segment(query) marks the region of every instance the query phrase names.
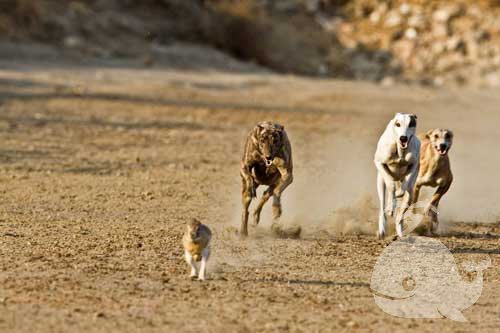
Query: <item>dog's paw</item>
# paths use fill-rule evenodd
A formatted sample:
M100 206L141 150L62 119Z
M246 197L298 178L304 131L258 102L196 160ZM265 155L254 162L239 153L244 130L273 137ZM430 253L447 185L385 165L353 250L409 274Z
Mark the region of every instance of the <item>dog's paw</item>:
M252 227L257 227L260 221L260 217L258 216L254 213L254 214L251 224Z
M387 216L392 217L394 216L394 209L393 211L392 207L387 207L385 210L385 211L387 215Z
M386 236L385 230L384 232L377 232L377 238L380 240L384 240Z

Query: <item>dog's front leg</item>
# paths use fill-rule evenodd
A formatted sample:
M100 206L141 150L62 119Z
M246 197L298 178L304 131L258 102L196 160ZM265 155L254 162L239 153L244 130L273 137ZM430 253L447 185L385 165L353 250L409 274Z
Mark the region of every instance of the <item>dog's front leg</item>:
M378 235L379 239L384 239L386 235L387 218L386 213L386 193L388 186L392 184L392 191L391 196L393 193L393 179L387 171L383 163L375 162L376 167L378 171L377 180L377 189L379 200L380 207L379 214L379 222ZM391 198L391 205L393 205L395 201L393 197Z
M396 195L396 182L392 181L390 181L387 185L386 183L387 191L387 195L386 212L390 217L394 216L397 204Z
M287 169L284 165L278 165L277 167L281 177L278 181L278 183L274 189L273 194L273 206L272 204L273 219L275 220L279 219L282 213L281 199L281 195L284 190L293 182L293 176L292 172Z
M269 199L273 194L274 188L274 186L269 186L264 192L253 214L253 225L256 226L259 224L261 212L263 208L263 207Z
M249 207L253 197L250 186L244 178L242 176L242 214L241 221L240 234L243 238L244 237L248 236L248 225Z
M431 200L425 211L427 216L430 216L432 225L432 229L431 230L433 233L436 232L438 225L439 222L438 217L438 206L441 199L447 192L451 186L451 182L448 182L444 184L440 184L436 191L433 195Z

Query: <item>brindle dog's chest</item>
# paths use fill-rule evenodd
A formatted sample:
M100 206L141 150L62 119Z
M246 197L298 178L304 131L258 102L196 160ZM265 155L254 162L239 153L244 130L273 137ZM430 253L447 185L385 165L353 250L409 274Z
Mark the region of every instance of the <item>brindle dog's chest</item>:
M271 185L275 183L279 179L280 175L278 169L273 165L267 167L264 162L258 162L253 165L252 173L256 182L261 185Z

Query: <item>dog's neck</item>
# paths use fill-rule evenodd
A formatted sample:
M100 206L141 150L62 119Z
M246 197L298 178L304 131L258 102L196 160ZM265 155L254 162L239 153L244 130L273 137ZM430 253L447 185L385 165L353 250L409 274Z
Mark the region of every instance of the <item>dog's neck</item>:
M408 150L408 145L407 148L403 149L402 149L398 143L396 143L396 147L398 155L399 158L403 158Z

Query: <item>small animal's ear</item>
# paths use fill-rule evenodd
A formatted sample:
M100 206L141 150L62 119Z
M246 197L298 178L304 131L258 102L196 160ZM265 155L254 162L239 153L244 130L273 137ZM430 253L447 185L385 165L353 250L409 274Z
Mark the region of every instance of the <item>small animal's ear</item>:
M434 130L430 130L426 133L425 137L428 139L430 139L432 134Z

